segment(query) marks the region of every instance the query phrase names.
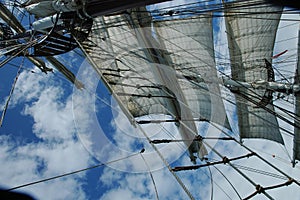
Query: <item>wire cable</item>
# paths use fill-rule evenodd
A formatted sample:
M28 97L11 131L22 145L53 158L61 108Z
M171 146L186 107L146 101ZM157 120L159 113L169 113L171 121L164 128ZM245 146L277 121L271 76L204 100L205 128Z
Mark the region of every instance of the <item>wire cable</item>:
M60 178L71 175L85 171L87 171L96 168L100 167L113 163L130 158L131 157L135 156L140 154L140 152L136 153L135 153L128 156L117 159L104 163L98 164L93 166L78 170L67 173L65 173L61 175L59 175L44 179L37 181L32 182L25 184L10 188L5 191L10 191L15 190L21 188L27 187L28 186L33 185L44 182Z
M150 176L151 180L153 184L154 189L155 191L156 199L159 200L159 197L157 187L152 173L150 168L143 155L142 156L142 151L140 154L146 166L147 166L148 172Z

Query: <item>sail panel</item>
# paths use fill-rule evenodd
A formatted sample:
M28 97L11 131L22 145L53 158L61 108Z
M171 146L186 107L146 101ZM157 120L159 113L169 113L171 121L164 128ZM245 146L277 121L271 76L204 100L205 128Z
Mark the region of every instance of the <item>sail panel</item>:
M240 2L226 4L226 25L228 42L230 55L232 79L239 81L247 82L251 83L257 81L268 81L268 68L266 65L265 59L270 62L272 57L275 38L282 8L270 5L258 6L254 5L252 6L239 8ZM236 96L238 117L240 133L240 138L262 138L278 142L283 144L283 140L279 130L279 126L276 117L263 108L262 101L269 92L264 89L251 89L251 90L240 87ZM274 108L271 102L267 102L270 103L266 106L268 110L274 111ZM258 103L247 100L241 96L247 97Z
M171 111L173 117L179 121L175 124L178 128L180 134L185 144L188 148L190 158L193 163L196 163L196 158L193 153L197 153L197 156L201 159L207 154L207 150L203 145L201 141L193 141L198 134L198 131L192 114L193 110L189 107L186 96L180 84L180 80L181 76L173 65L172 57L170 57L170 53L168 51L164 46L164 41L157 40L158 35L156 35L151 26L151 20L150 16L147 16L146 12L140 12L145 11L142 7L135 12L132 13L129 20L136 32L140 45L144 46L144 51L147 58L152 61L153 65L151 68L151 72L153 73L156 83L160 85L164 86L166 91L170 91L170 94L175 97L172 101L168 100L166 107L168 111Z
M213 37L212 20L211 13L187 18L159 21L155 21L154 25L158 33L157 37L165 47L172 61L172 65L176 70L179 77L179 83L183 91L187 101L187 103L193 114L193 117L217 123L230 129L230 126L226 117L225 110L221 97L214 56Z
M152 71L152 68L157 64L145 54L145 46L141 45L136 30L130 27L130 24L125 15L115 15L113 16L96 18L90 35L87 41L83 42L82 47L93 60L94 66L96 70L111 90L114 95L117 95L121 102L133 117L138 117L151 114L166 114L174 117L178 116L177 111L174 107L175 96L173 91L168 90L166 87L156 80L155 76Z

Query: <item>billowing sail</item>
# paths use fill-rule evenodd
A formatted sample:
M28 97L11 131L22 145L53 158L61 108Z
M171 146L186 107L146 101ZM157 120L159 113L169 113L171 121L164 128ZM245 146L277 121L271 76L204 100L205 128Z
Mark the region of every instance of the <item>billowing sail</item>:
M258 6L253 1L253 6L239 8L243 2L238 2L227 5L225 10L227 34L231 65L232 77L233 80L251 83L259 81L274 81L271 66L271 61L276 33L281 14L281 8L266 5ZM278 122L275 116L271 114L274 110L271 100L273 92L265 89L247 89L239 87L236 92L237 105L240 134L240 138L262 138L278 142L283 144L283 140L279 130Z

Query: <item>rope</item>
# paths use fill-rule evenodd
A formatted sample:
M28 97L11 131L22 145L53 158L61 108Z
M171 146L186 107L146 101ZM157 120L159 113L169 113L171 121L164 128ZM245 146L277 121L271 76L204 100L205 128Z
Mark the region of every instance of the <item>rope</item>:
M8 108L9 103L14 91L19 75L20 75L24 60L24 56L22 60L22 61L19 67L15 78L11 89L7 100L5 106L4 106L0 121L0 127L2 127L3 122L6 112Z
M246 200L250 199L258 194L263 193L265 194L265 191L268 190L275 189L281 187L287 186L293 183L294 181L293 179L289 179L289 180L283 183L279 184L266 187L262 187L261 185L256 185L256 191L247 197L243 199Z
M249 153L251 154L248 154L241 156L233 158L230 159L225 156L221 158L223 159L220 161L212 162L208 162L205 164L198 165L186 166L182 166L173 168L173 171L178 171L193 170L213 165L222 164L229 164L229 162L236 160L242 159L244 158L248 158L257 154L253 153Z
M235 187L233 185L221 170L219 170L215 165L214 167L225 179L230 185L233 189L239 198L241 200L242 200L242 198Z
M146 165L149 172L150 177L152 181L154 187L156 198L158 200L159 200L158 192L157 189L155 181L152 173L149 166L144 157L142 154L142 151L140 154L143 160Z
M232 164L235 166L240 169L241 169L253 172L264 175L280 179L286 180L288 178L284 176L283 176L273 173L257 169L249 167L236 164Z
M211 188L211 200L215 199L213 197L214 190L213 183L213 178L210 166L208 166L210 176Z
M32 182L18 186L8 189L5 191L10 191L25 187L48 181L60 178L71 175L85 171L87 171L96 168L113 163L123 160L124 160L137 155L141 153L140 152L121 158L117 159L104 163L98 164L93 166L78 170L67 173L60 175L55 176L48 178L37 181Z
M156 147L154 144L150 143L150 139L142 128L140 128L140 129L149 142L152 147L157 153L160 158L164 163L165 165L171 173L182 188L191 200L194 200L195 199L188 189L186 187L179 177L178 177L172 169L168 162L166 160Z

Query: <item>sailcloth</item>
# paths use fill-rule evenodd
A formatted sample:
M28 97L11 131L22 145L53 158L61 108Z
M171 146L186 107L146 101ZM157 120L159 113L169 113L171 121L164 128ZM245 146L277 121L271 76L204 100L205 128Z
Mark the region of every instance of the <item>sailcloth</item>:
M154 25L157 27L158 37L161 43L163 43L172 60L172 64L181 77L178 81L182 88L183 92L194 118L199 118L222 125L230 130L230 126L226 117L224 106L220 94L219 82L217 76L216 66L214 57L212 19L208 13L208 16L197 16L173 20L155 21Z
M281 8L266 5L262 6L257 6L254 1L252 6L240 8L243 2L237 2L227 5L225 10L227 34L231 65L232 77L233 80L252 83L258 81L268 81L273 78L270 74L270 70L266 64L266 62L271 63L271 58L273 54L273 49L278 25L281 14ZM236 98L237 104L238 120L241 138L262 138L278 142L283 144L283 139L279 131L279 127L276 117L262 107L266 106L268 110L275 111L272 102L268 102L268 105L263 105L263 99L270 94L264 89L247 89L240 87L237 92ZM241 95L246 96L257 102L257 104L244 99Z

